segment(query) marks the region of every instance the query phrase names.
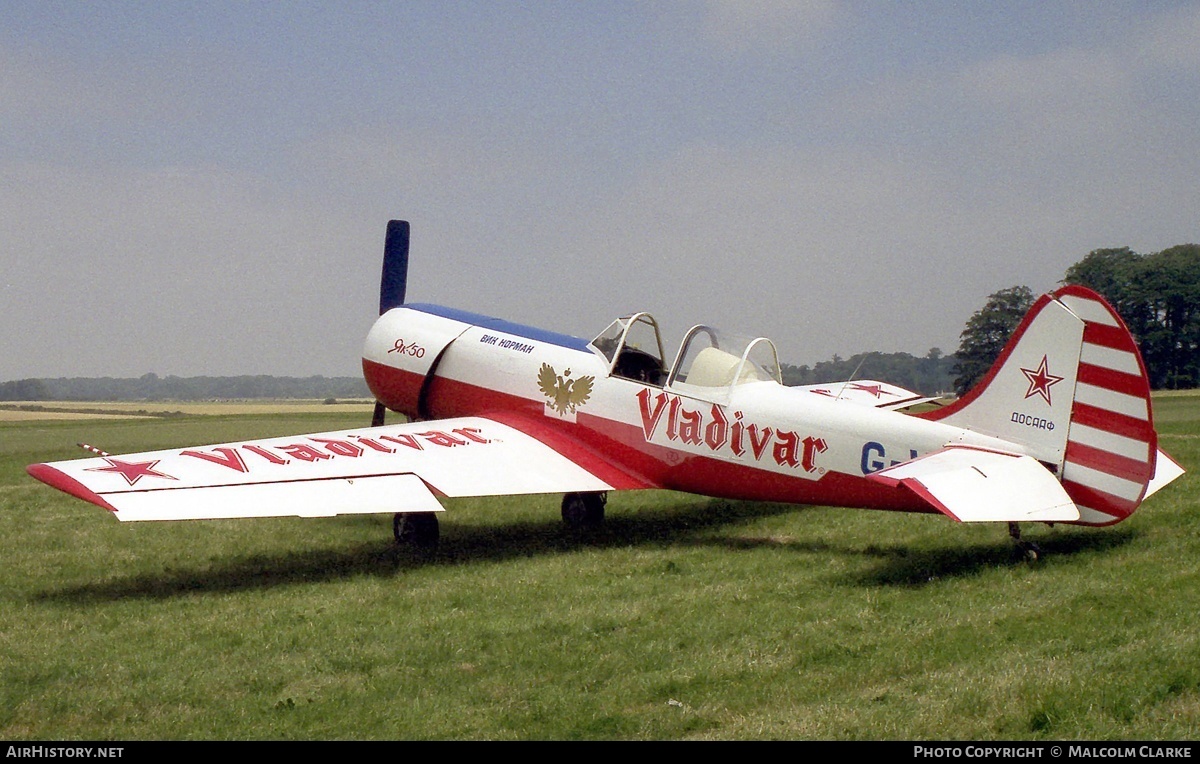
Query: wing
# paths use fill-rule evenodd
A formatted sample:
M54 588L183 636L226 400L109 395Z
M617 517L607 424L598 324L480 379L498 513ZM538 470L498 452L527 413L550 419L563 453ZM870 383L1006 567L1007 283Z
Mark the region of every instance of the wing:
M970 447L949 447L940 451L867 475L868 479L894 486L903 486L925 499L932 507L960 522L1071 522L1079 519L1079 511L1055 476L1032 457Z
M841 401L887 409L896 409L934 401L935 397L927 397L893 384L871 380L855 380L843 382L797 386L796 389L807 390L813 393Z
M352 514L442 511L438 496L453 497L601 491L655 486L612 465L603 456L531 419L471 417L397 425L32 465L26 470L40 481L109 510L123 521Z

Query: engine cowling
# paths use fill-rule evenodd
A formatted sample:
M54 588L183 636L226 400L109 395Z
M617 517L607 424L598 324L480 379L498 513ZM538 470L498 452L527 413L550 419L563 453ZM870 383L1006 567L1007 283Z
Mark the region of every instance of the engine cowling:
M363 372L367 385L377 400L388 408L414 418L420 416L422 392L443 351L473 324L407 307L399 307L386 311L373 325L366 339L362 355Z

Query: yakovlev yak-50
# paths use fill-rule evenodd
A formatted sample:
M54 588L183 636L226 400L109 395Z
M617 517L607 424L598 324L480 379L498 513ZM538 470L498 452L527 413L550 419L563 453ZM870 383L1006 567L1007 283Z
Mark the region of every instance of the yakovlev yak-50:
M372 425L342 431L73 460L28 466L31 476L129 521L393 513L396 540L428 545L437 541L441 497L563 494L562 517L570 525L601 523L609 491L667 489L714 497L942 514L960 522L1001 522L1019 542L1019 522L1113 525L1130 516L1147 497L1184 472L1158 448L1145 365L1123 321L1098 294L1078 286L1065 286L1037 300L985 378L970 393L947 405L912 413L902 410L927 399L893 385L869 380L798 387L783 386L776 348L768 338L746 338L701 324L688 330L672 363L655 320L648 312L619 317L590 341L446 307L405 302L410 226L391 220L386 235L379 317L367 336L361 362L367 383L377 401ZM387 409L407 415L405 423L384 424Z

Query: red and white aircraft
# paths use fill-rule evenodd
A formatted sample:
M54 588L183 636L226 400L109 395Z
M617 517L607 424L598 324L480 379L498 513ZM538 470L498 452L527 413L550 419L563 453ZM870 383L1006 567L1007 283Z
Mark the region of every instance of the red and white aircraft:
M409 226L402 220L388 225L380 317L367 336L362 361L366 380L377 400L374 424L351 430L30 465L31 476L131 521L395 512L395 536L427 544L437 540L441 497L563 493L562 518L577 525L600 522L610 490L668 489L724 498L938 513L961 522L1005 522L1017 537L1017 522L1107 525L1126 519L1146 498L1184 471L1157 446L1147 376L1138 350L1123 322L1100 296L1080 286L1063 287L1037 300L984 380L968 395L945 407L911 415L898 409L927 398L875 380L800 387L783 386L775 346L766 338L743 338L702 324L689 330L670 364L656 322L647 312L618 318L591 341L444 307L405 303ZM384 408L408 415L407 423L384 425Z

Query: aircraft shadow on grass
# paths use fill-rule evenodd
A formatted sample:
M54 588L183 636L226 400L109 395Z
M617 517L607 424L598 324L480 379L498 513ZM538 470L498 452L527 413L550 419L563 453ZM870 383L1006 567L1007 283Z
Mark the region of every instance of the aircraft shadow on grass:
M747 537L719 533L720 528L807 509L783 504L710 500L701 508L689 501L631 515L611 514L600 527L585 529L570 528L555 520L453 529L436 549L421 550L382 541L335 548L233 557L209 564L171 566L156 574L141 574L40 592L34 600L92 604L132 598L165 599L207 593L222 593L337 580L364 575L392 577L409 570L430 566L501 562L509 559L566 553L583 548L702 546L720 546L735 551L771 546L799 553L866 557L880 561L872 570L842 576L836 583L855 587L888 586L923 586L938 580L973 575L984 569L1017 564L1020 559L1008 537L998 534L995 542L965 546L950 539L941 547L914 551L904 544L804 541L788 537ZM1040 544L1045 555L1050 559L1122 546L1135 536L1126 529L1097 533L1074 529L1054 533ZM378 522L357 517L350 522Z
M902 545L869 545L860 554L878 558L879 564L869 571L856 573L845 578L845 583L853 585L917 587L932 584L943 579L967 577L989 569L1027 563L1029 559L1011 541L998 539L993 543L966 545L949 542L944 547L913 551ZM1088 552L1101 552L1122 546L1133 540L1137 534L1127 528L1100 532L1071 528L1058 531L1038 542L1042 560L1061 559Z

